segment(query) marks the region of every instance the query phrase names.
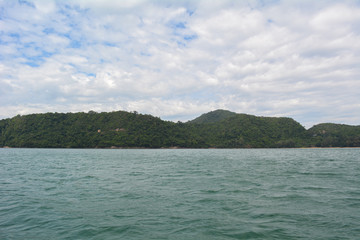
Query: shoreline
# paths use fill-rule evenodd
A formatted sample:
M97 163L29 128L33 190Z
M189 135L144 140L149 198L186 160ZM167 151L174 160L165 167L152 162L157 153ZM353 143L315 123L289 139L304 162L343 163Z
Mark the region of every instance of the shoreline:
M169 150L175 150L180 149L178 150L185 149L202 149L206 150L215 149L221 150L232 149L359 149L360 147L304 147L284 148L270 148L272 147L266 148L218 148L214 147L204 148L194 148L174 147L163 147L157 148L137 147L114 147L116 146L109 147L99 148L101 147L89 148L81 148L61 147L16 147L2 146L0 149L100 149L98 150L105 149L109 149L109 150L113 149L117 149L121 150L122 149L127 150L132 149L136 150L137 149L142 149L147 150L145 149L152 150L162 150L160 149Z

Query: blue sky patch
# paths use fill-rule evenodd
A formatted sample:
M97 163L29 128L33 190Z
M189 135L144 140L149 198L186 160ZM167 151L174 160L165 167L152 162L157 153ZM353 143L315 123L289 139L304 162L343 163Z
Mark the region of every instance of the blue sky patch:
M21 5L25 5L30 7L35 8L35 6L32 2L24 0L18 0L19 4Z
M24 62L24 64L29 66L32 67L38 67L41 65L35 62Z
M82 45L80 41L75 40L71 40L70 44L70 48L80 48Z
M94 73L87 73L86 75L90 77L96 77L96 74Z
M185 29L186 27L186 23L184 22L179 22L175 24L174 25L175 28Z
M195 35L185 35L183 38L184 40L189 41L193 40L198 38L198 36L194 34Z
M195 10L186 9L188 10L186 11L189 16L192 16L195 12Z
M52 28L46 28L42 31L46 34L56 33L54 32L56 31Z

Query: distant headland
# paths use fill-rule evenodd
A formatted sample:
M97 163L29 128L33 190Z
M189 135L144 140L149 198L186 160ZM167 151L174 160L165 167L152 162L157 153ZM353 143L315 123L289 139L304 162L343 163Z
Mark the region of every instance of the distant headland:
M312 147L360 147L360 126L353 126L341 124L325 123L316 125L307 130L302 125L291 118L281 117L262 117L236 113L226 110L217 110L204 114L186 123L165 121L151 115L134 112L119 111L98 113L91 111L87 113L57 113L31 114L0 120L0 147L55 148L289 148Z

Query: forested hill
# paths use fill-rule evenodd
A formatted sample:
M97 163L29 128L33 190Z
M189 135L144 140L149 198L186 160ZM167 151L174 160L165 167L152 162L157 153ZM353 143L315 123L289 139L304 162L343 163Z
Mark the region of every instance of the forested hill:
M0 147L29 147L62 148L168 148L174 147L185 148L236 148L301 147L360 147L360 126L352 126L336 124L319 124L307 130L294 120L290 118L258 117L251 115L234 113L226 110L217 110L203 115L187 123L164 121L157 117L131 112L119 111L107 113L98 113L91 111L87 113L57 113L35 114L21 116L0 120Z
M226 110L219 109L219 110L212 111L208 113L203 114L199 117L198 117L193 120L186 122L189 123L213 123L218 122L227 118L232 117L238 115L234 112L233 112Z
M190 123L193 127L195 132L200 135L203 136L207 143L213 146L228 148L227 147L233 148L268 147L300 147L304 145L306 136L306 129L297 122L290 118L260 117L244 114L234 114L236 115L224 117L223 120L215 121L211 121L207 123ZM209 113L210 117L213 113Z
M308 136L311 136L313 146L314 145L320 147L336 146L337 147L360 147L360 126L353 126L341 124L326 123L322 123L314 126L308 130Z

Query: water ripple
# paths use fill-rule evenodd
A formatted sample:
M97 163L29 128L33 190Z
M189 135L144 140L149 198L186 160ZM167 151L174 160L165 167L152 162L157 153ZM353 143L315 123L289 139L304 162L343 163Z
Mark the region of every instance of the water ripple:
M360 206L360 149L276 149L208 150L119 150L51 149L0 149L0 239L50 239L94 239L214 239L218 240L233 239L360 239L360 214L358 210Z

